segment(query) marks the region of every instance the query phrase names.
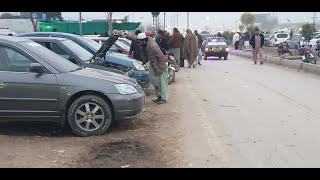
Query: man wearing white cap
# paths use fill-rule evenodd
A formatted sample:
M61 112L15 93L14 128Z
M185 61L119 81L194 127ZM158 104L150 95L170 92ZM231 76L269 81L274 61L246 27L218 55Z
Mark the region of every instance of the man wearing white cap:
M159 104L167 103L166 102L168 99L168 78L167 63L164 55L158 45L153 39L152 37L147 37L145 33L141 33L137 35L139 36L129 35L125 35L121 36L124 37L128 39L133 41L137 41L138 43L142 48L140 48L141 52L141 58L143 62L143 64L145 64L150 61L149 72L149 79L150 83L154 85L156 93L157 99L152 101Z

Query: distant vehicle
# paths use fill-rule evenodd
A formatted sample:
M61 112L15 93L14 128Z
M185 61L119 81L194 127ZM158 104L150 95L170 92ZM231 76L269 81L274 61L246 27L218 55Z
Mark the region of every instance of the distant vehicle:
M145 93L138 84L124 79L124 76L110 72L80 67L66 60L60 56L37 43L24 38L0 36L0 52L1 56L0 65L0 122L27 121L47 121L59 123L61 126L69 124L73 132L80 136L90 136L99 135L105 133L114 121L136 117L140 115L143 111L145 103Z
M310 41L309 46L310 44L312 48L314 51L317 47L317 41L319 41L320 39L320 34L319 34L312 39Z
M228 50L229 52L228 46L225 39L222 37L207 37L206 40L205 39L203 43L204 49L204 59L207 60L207 57L212 56L219 57L220 60L222 56L226 61L228 58Z
M271 40L270 42L272 35L270 34L264 34L264 38L265 42L264 40L264 45L268 47L269 46L271 46Z
M303 37L302 34L294 34L289 42L289 48L292 49L296 49L300 48L301 44L299 43L305 39Z
M16 36L14 35L18 34L12 31L7 28L0 28L0 35L12 36Z
M289 34L287 33L277 33L273 36L275 37L271 39L271 41L272 45L276 45L288 40L289 40Z

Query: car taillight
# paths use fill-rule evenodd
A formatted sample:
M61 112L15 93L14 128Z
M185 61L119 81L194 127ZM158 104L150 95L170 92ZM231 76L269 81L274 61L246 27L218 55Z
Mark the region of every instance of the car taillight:
M205 52L208 52L209 49L207 48L205 48Z

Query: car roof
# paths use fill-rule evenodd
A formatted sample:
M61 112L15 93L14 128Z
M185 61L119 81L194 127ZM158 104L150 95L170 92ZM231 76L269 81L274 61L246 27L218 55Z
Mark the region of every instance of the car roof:
M67 38L53 37L23 37L25 38L33 40L49 40L56 41L60 41L69 40Z
M30 33L23 33L16 35L19 36L32 35L39 34L54 35L59 35L67 37L78 37L78 35L68 33L56 32L32 32Z
M21 37L9 36L0 35L0 41L15 43L25 42L29 42L32 41Z

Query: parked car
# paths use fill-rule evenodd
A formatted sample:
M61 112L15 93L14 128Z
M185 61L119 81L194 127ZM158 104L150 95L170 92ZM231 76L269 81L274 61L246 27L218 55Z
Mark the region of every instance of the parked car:
M122 55L119 53L114 53L109 51L110 47L114 44L113 43L120 37L116 35L111 37L114 39L109 44L105 44L104 52L105 54L103 63L104 65L113 67L116 66L124 66L133 69L134 73L133 75L134 77L142 88L146 88L150 86L149 77L149 72L144 66L143 67L141 62L134 59L130 58L126 55ZM78 35L56 32L34 32L30 33L25 33L17 35L17 36L22 37L59 37L69 39L73 41L88 51L93 55L98 54L99 49L101 49L101 45L93 40L87 39Z
M109 66L105 66L99 62L99 60L97 56L94 60L92 54L80 46L76 43L70 40L65 38L45 37L25 37L27 38L38 43L54 52L75 64L76 64L82 67L88 67L96 69L104 70L113 72L117 73L131 77L133 77L133 70L128 68L125 66L115 67Z
M132 41L125 38L118 38L118 41L120 41L130 47Z
M0 35L10 36L14 36L18 33L16 33L12 31L7 28L0 28Z
M264 45L268 47L271 46L271 40L270 42L272 35L268 34L264 34L264 38L265 42L264 40Z
M221 57L224 57L224 60L227 60L228 58L228 50L229 52L228 46L225 39L222 37L210 37L212 38L208 38L203 42L204 50L204 58L206 61L208 56L212 56L219 57L221 60Z
M302 35L303 34L294 34L289 42L289 48L292 49L296 49L300 48L301 44L299 43L302 41L304 41L304 39Z
M39 44L25 38L0 36L0 121L51 121L56 122L63 126L68 123L75 134L82 136L86 136L99 135L106 132L113 121L139 116L143 111L145 103L145 93L135 81L131 81L125 80L126 76L110 72L80 67L70 62Z
M310 40L309 45L311 45L311 46L314 51L317 47L317 41L319 41L320 39L320 34L314 37L314 38Z
M124 41L118 39L112 46L111 45L110 51L117 53L127 54L128 56L130 49L130 44L129 46L126 44L122 42ZM94 40L96 42L102 45L104 43L110 38L108 37L85 37L88 39Z
M277 45L285 41L289 40L289 34L287 33L277 33L273 36L275 37L271 39L271 42L273 46L276 45Z

